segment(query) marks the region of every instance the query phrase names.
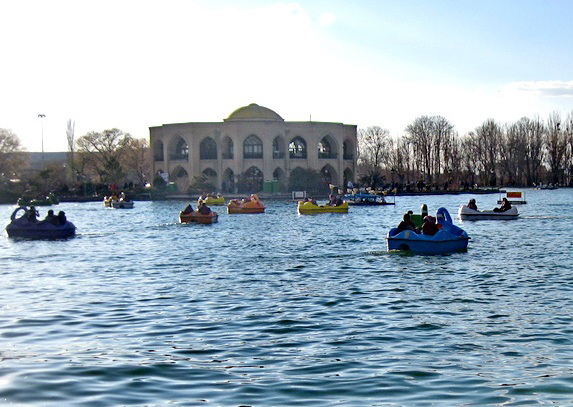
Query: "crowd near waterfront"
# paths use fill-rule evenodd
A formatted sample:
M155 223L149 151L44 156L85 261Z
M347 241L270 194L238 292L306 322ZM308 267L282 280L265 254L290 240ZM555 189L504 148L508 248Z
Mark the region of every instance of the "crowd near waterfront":
M480 209L496 208L499 194L469 194L396 197L395 205L351 207L346 214L299 215L295 201L265 201L265 213L229 215L223 206L210 208L220 214L217 224L180 224L178 217L187 201L137 201L131 210L106 208L101 202L62 202L52 209L64 211L77 228L75 237L66 240L40 241L0 238L0 405L41 406L385 406L478 406L573 405L571 270L573 266L571 234L573 189L564 188L555 190L526 190L527 204L520 206L517 221L453 221L471 236L467 252L428 256L386 251L385 235L409 209L418 212L424 203L431 213L444 206L455 218L458 207L474 197ZM7 224L16 205L0 205L0 218ZM41 218L49 208L39 208Z

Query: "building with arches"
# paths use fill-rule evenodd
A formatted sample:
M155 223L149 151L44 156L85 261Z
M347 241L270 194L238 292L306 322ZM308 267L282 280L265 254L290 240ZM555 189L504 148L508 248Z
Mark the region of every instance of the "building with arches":
M185 193L194 176L203 173L218 190L228 193L243 192L237 190L237 185L247 185L248 192L260 192L265 182L272 182L279 191L288 191L289 177L299 169L311 169L319 172L324 183L344 186L349 181L354 181L357 153L357 126L339 123L317 122L288 122L271 109L251 103L234 111L222 122L201 122L166 124L150 128L150 144L153 158L152 163L154 174L162 174L164 178L176 183L179 192Z

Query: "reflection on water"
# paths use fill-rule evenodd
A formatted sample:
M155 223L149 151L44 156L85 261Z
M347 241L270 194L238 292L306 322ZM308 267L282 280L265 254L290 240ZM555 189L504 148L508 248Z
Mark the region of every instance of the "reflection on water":
M423 406L568 404L571 399L571 293L572 241L568 234L573 216L570 206L573 190L527 191L528 204L519 207L521 215L517 221L456 222L471 236L468 252L437 256L420 256L386 252L385 233L398 223L404 211L427 203L431 212L444 205L453 216L469 196L397 197L395 207L351 207L349 214L297 215L295 203L268 201L266 214L228 215L218 206L219 223L211 225L180 225L176 219L185 202L137 202L134 210L113 210L96 203L58 205L78 228L78 237L67 241L47 242L0 239L0 400L7 404L33 406L197 405L308 406L350 405ZM495 207L498 195L474 195L480 208ZM7 222L13 206L0 206L0 217Z

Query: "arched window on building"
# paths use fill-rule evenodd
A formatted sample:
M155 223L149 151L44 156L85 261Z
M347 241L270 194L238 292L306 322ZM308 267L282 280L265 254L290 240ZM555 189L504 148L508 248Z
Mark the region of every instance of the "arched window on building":
M282 137L281 136L277 136L273 141L272 149L273 153L273 159L280 159L284 158L285 154L284 141Z
M336 153L334 140L329 135L322 138L318 144L318 159L333 159L337 158L337 153Z
M341 187L340 185L336 185L338 181L338 176L336 172L332 166L331 165L327 165L322 168L320 172L323 184L327 185L332 184L336 186Z
M203 171L203 174L207 177L207 181L211 184L215 186L217 185L217 172L210 168L208 168Z
M175 144L175 146L173 151L170 157L170 159L175 160L188 160L189 156L189 150L187 142L183 139L184 138L179 137Z
M222 188L223 192L230 193L234 193L235 191L235 176L233 171L229 168L228 168L224 171L223 175L222 184Z
M238 187L238 193L257 193L261 191L263 186L263 173L258 167L252 166L239 176Z
M352 193L352 189L354 185L353 181L354 175L353 177L353 172L350 168L346 168L343 173L343 180L344 186L343 184L343 189L347 190L348 193Z
M164 147L163 142L158 140L154 142L153 149L153 153L154 161L164 161Z
M217 146L214 140L210 137L207 137L201 141L200 146L200 160L209 160L213 159L213 160L217 159Z
M289 155L291 159L307 159L307 148L306 143L303 138L297 135L289 144Z
M189 185L189 176L186 170L182 167L178 166L170 173L170 181L175 182L178 192L187 192Z
M253 134L246 138L243 144L243 159L258 159L263 158L263 144L260 138Z
M284 171L279 167L274 170L273 175L273 181L278 183L277 184L277 190L275 191L273 188L273 192L283 192L286 190L286 175Z
M353 160L354 158L354 147L353 143L348 140L345 140L343 144L343 159L346 160Z
M226 136L223 141L223 145L222 158L225 159L234 159L234 145L232 139L228 136Z

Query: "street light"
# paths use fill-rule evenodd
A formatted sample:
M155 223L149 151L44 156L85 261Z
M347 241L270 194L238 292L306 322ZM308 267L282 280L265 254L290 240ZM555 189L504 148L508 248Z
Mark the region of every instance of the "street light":
M41 120L41 133L42 137L41 140L42 162L44 162L44 150L43 133L43 118L46 116L43 114L38 114L38 116Z

